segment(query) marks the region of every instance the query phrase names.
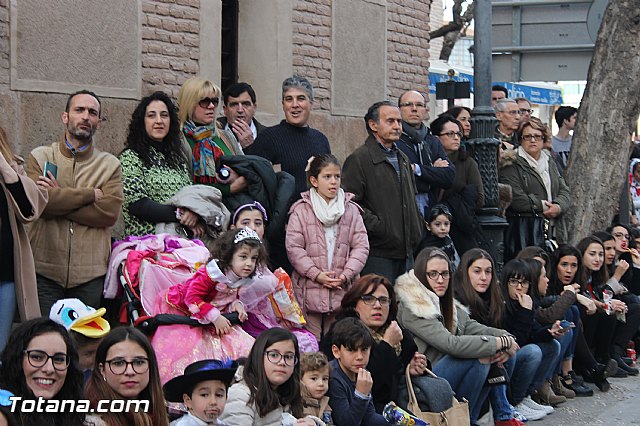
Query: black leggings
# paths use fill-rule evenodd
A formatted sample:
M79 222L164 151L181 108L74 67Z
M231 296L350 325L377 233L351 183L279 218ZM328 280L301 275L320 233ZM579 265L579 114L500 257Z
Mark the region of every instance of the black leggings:
M592 315L588 315L582 310L581 314L583 324L584 338L588 347L593 349L593 354L598 362L605 364L609 361L613 339L616 328L618 322L615 315L609 315L599 311Z

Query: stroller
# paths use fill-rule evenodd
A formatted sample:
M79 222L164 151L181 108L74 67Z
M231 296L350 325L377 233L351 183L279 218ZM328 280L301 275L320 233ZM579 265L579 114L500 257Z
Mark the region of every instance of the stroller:
M154 315L154 305L157 297L173 285L183 283L192 276L199 266L207 262L210 254L207 248L198 241L194 241L167 234L160 234L141 237L130 237L114 244L111 259L111 265L106 279L105 296L115 292L115 297L123 300L120 310L119 319L120 323L133 325L148 336L152 336L160 325L182 324L193 326L208 326L186 316L173 314L162 314ZM238 313L222 314L233 324L239 324ZM119 285L117 289L112 289L114 277ZM113 276L112 270L117 270L117 277Z

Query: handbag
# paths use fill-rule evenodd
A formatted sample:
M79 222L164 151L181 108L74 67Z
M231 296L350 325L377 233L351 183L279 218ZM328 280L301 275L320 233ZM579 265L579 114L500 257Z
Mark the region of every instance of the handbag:
M460 402L454 396L452 400L452 407L443 412L424 412L420 409L413 386L409 370L411 366L407 365L405 375L407 387L409 394L409 402L407 408L415 416L427 422L432 426L468 426L470 423L470 419L468 402L465 398ZM438 377L430 370L426 368L426 372L433 377Z
M519 215L515 214L506 216L509 224L505 232L505 261L514 258L524 248L528 246L537 246L542 248L551 254L559 246L553 237L553 230L548 219L542 216L532 215Z

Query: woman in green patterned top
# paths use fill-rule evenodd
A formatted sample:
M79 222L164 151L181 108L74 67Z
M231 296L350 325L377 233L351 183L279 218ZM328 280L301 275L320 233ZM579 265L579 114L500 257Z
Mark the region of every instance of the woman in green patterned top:
M220 102L221 92L220 88L209 80L199 77L192 77L184 82L178 94L179 114L183 144L183 148L188 154L190 170L194 183L210 185L219 189L223 195L244 191L247 185L244 177L238 175L234 170L227 168L231 175L224 180L217 174L222 165L219 160L222 155L243 155L242 150L233 133L222 129L217 122L217 110Z
M175 105L165 93L159 91L142 99L132 115L125 149L119 156L122 166L122 176L125 199L123 210L125 225L125 235L139 235L154 234L156 223L179 222L184 226L190 228L196 237L204 234L204 227L198 215L187 209L180 209L179 215L174 206L163 204L172 196L184 187L191 184L187 160L184 155L180 135L180 125Z

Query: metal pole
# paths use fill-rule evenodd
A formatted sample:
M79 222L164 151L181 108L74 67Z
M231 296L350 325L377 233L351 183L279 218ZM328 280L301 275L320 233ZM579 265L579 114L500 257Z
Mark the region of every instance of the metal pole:
M498 173L497 166L499 141L495 137L495 130L497 123L491 103L491 88L492 84L491 71L492 48L491 5L491 0L476 0L474 15L475 22L474 47L474 106L471 119L471 138L467 143L479 166L485 195L485 205L477 212L484 239L479 245L489 252L493 258L499 274L501 272L504 260L504 230L507 226L506 220L498 215L499 209Z

